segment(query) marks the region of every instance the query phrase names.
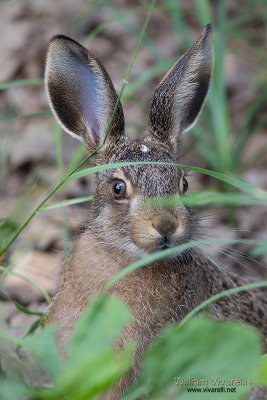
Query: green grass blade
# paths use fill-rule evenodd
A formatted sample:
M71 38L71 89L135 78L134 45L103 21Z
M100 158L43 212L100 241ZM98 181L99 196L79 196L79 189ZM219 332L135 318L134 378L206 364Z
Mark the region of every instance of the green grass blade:
M169 13L170 18L174 27L176 31L178 31L182 38L185 47L189 48L191 46L192 42L192 38L187 25L186 20L184 17L184 11L181 6L180 2L176 0L166 0L165 3L167 9Z
M19 227L13 235L4 246L0 249L0 257L5 253L21 232L49 199L55 194L57 190L61 188L67 181L69 177L73 174L83 165L95 154L101 149L105 143L112 125L113 120L119 103L121 98L134 62L136 57L145 33L146 28L157 0L151 0L143 27L139 35L138 41L134 53L132 57L124 80L115 105L107 130L103 143L99 146L87 157L78 165L63 179L59 183L45 198L33 211L26 219L23 224Z
M15 87L28 86L32 85L36 85L40 86L44 84L44 80L41 78L37 78L35 79L22 79L10 81L8 82L0 83L0 90L4 90Z
M2 338L3 339L11 342L14 343L19 346L24 346L24 344L23 340L6 333L2 331L0 331L0 338Z
M67 168L68 174L72 174L71 173L79 164L84 156L87 152L87 150L84 144L80 143L77 148L73 157Z
M1 271L5 274L11 274L21 278L27 281L37 288L42 294L49 305L51 302L51 301L50 297L44 288L35 281L30 278L23 275L19 273L17 273L7 268L0 266L0 271Z
M123 162L119 163L116 163L97 166L86 169L78 172L68 177L67 180L75 179L81 177L97 172L104 170L126 166L135 165L149 165L153 164L158 165L168 165L190 170L202 173L211 176L215 178L231 185L265 202L267 201L267 192L254 186L247 183L233 176L229 176L213 171L197 167L180 164L169 163L161 162Z
M93 29L90 32L82 41L82 43L86 48L92 40L106 28L118 20L114 19L116 18L112 18L99 24Z
M165 60L150 68L143 73L135 79L130 83L128 85L122 97L122 101L127 101L135 92L137 90L145 84L161 73L166 71L173 65L176 60L174 59L170 59L172 60Z
M196 138L200 148L203 154L204 159L208 162L211 167L215 169L218 169L218 159L216 150L215 150L211 144L207 141L204 129L202 129L201 125L201 121L200 124L193 127L192 132L193 134Z
M211 8L210 10L209 2L210 4L209 0L196 0L194 1L197 12L198 17L201 22L202 25L207 25L205 24L211 23L212 19ZM221 2L224 2L224 0L221 0Z
M0 119L0 120L5 121L20 119L39 118L48 117L52 117L52 112L49 110L44 110L35 113L23 114L19 114L3 115Z
M234 192L235 193L228 192L224 193L216 191L208 190L177 196L168 196L161 198L148 199L144 202L149 207L175 207L182 202L185 206L189 207L198 206L196 207L205 206L230 205L263 205L267 206L267 202L263 202L259 199L256 199L247 195L241 194Z
M211 22L215 29L215 34L213 34L213 38L215 53L215 64L211 86L207 100L208 110L208 116L211 126L210 132L212 132L216 142L216 148L213 150L217 157L216 165L212 164L214 168L223 172L227 173L233 170L233 165L234 159L232 153L232 149L230 137L230 123L229 112L226 97L226 92L224 80L224 61L225 43L227 35L226 26L226 1L222 0L217 4L218 11L217 13L218 17L216 23L213 21L210 4L207 0L195 0L195 4L201 25L204 25Z
M267 239L262 239L264 240L259 240L257 244L255 246L250 252L250 254L252 257L256 257L263 256L266 252L267 254Z
M180 326L183 326L184 324L198 313L211 304L224 297L229 296L233 294L238 293L242 291L252 290L257 288L266 287L267 285L267 281L263 281L259 282L256 282L227 290L213 296L206 300L196 307L186 315L186 317L181 321Z
M142 259L137 260L120 271L104 286L103 291L104 292L110 289L114 284L127 275L132 272L144 266L153 262L175 254L180 253L186 250L202 245L220 243L225 243L223 244L232 243L230 244L237 243L243 243L253 245L257 244L257 240L237 239L220 238L220 239L195 240L190 241L184 244L168 249L157 252L150 255Z
M90 42L108 27L118 21L119 21L120 15L117 15L117 17L111 18L99 24L93 29L90 32L82 41L83 46L88 46ZM145 11L145 7L143 6L136 6L138 7L134 7L129 10L127 10L124 14L128 16L132 14L140 13Z
M45 206L40 208L38 212L44 212L57 209L60 208L65 207L90 201L93 199L93 196L84 196L82 197L69 199L67 200L63 200L56 202L51 203Z
M109 10L113 17L120 22L120 23L129 34L138 39L140 38L140 29L135 23L131 21L126 13L120 9L109 0L98 0L98 4L104 7ZM147 35L143 35L142 42L143 40L143 45L155 60L163 60L164 58L159 49ZM151 9L155 7L156 0L150 3Z
M44 314L43 312L39 312L35 311L37 312L32 311L16 302L14 302L14 304L17 309L25 314L29 315L33 315L42 317Z

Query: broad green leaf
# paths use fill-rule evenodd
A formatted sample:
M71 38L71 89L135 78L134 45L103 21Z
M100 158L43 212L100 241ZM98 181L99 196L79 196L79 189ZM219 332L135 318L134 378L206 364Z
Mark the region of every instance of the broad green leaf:
M179 392L179 400L194 399L197 394L186 391L188 387L202 388L237 387L236 392L230 393L216 393L216 399L237 399L250 389L249 381L256 379L259 383L259 359L261 352L261 342L259 334L255 329L248 325L243 325L236 322L222 322L214 321L202 315L182 326L177 324L166 329L145 357L143 374L138 382L131 388L134 395L134 389L146 388L149 392L148 396L150 400L171 398L176 399ZM239 380L243 377L247 379L244 385L223 385L222 380ZM214 399L215 393L199 392L197 396L198 400ZM187 378L195 380L203 379L203 384L194 385L186 380ZM132 395L132 399L137 398Z
M28 395L29 395L31 391L29 387L25 384L23 382L12 379L5 378L1 379L1 373L0 376L0 399L3 400L22 400L29 399Z
M261 363L260 367L261 377L261 384L267 386L267 354L264 354L261 358L260 363Z
M111 348L100 351L92 356L80 357L75 369L69 367L64 381L59 381L57 388L54 392L54 396L56 393L56 398L61 397L70 400L87 400L104 391L117 381L129 370L132 364L132 356L134 348L134 343L129 341L119 355L115 357L113 348Z
M76 327L69 342L68 352L70 356L69 364L75 363L77 358L84 355L84 351L86 350L86 356L97 353L102 350L107 349L113 346L123 326L130 322L130 313L125 303L121 302L118 298L112 295L105 295L95 299L91 302L90 306L78 322Z
M263 240L258 241L255 246L250 252L250 253L253 257L257 257L261 256L266 253L267 253L267 239L263 239Z
M37 333L36 334L27 336L23 339L25 347L40 361L42 365L51 377L53 382L62 373L63 367L63 363L60 356L59 357L58 347L56 339L56 326L52 325L46 327Z
M117 381L122 375L128 371L132 363L132 354L135 346L133 342L128 343L121 352L115 356L114 351L114 346L123 327L130 322L130 314L126 305L116 297L112 295L104 295L92 301L88 309L79 320L69 341L68 346L68 358L65 369L57 382L57 387L51 392L70 400L87 400L96 394L101 392Z

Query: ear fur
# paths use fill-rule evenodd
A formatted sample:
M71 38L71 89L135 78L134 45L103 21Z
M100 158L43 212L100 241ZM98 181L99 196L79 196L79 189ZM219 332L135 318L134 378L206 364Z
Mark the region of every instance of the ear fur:
M77 42L63 35L60 35L53 38L49 45L46 62L45 79L45 83L51 109L64 130L74 137L86 144L90 152L94 150L103 142L112 114L117 98L116 92L110 78L102 64L84 47ZM121 104L119 104L112 125L108 138L107 143L116 143L124 133L124 118Z
M175 153L177 147L179 135L186 132L191 129L196 122L200 113L206 97L210 83L213 66L213 46L210 36L211 26L207 25L202 32L200 36L194 44L176 63L168 72L162 80L156 90L153 96L149 117L149 135L159 140L165 142Z

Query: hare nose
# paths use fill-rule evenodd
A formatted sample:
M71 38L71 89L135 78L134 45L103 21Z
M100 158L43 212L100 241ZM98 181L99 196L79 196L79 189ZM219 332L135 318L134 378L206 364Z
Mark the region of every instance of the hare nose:
M178 223L173 219L158 219L152 223L152 226L164 237L169 237L173 235L173 234L176 230L178 226Z

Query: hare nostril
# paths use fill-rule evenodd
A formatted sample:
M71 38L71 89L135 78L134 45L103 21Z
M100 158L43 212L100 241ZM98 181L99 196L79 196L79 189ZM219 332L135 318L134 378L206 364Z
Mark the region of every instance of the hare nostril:
M166 241L173 235L176 230L178 226L177 222L176 221L164 220L159 220L159 221L152 223L152 225L156 231L157 230L160 233L165 240Z

